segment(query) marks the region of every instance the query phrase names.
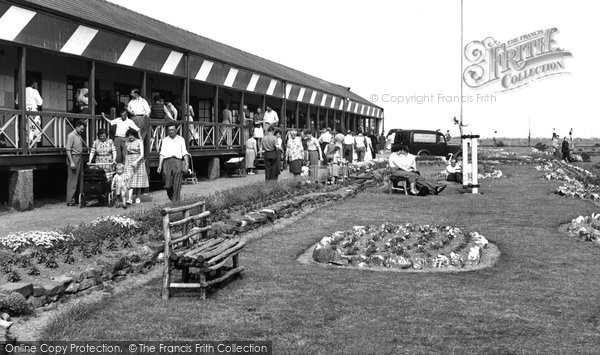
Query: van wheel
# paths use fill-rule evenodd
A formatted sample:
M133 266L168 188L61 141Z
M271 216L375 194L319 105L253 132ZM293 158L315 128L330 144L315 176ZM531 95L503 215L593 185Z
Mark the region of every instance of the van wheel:
M422 150L424 151L419 151L417 154L417 156L422 157L426 157L430 155L428 151L426 151Z

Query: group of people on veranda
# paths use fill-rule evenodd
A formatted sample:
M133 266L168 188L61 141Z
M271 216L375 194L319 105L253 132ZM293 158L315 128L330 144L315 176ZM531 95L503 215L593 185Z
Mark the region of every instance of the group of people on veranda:
M138 88L131 91L132 98L127 107L120 112L120 117L111 120L102 112L102 116L111 126L115 126L114 140L110 139L106 130L102 129L98 130L96 139L91 146L88 166L96 166L103 169L111 181L111 187L115 196L116 206L124 208L133 203L140 204L143 190L149 187L148 170L146 164L146 157L149 152L149 140L147 136L150 125L150 108L146 100L141 97ZM162 174L169 199L176 201L181 200L181 192L182 174L189 169L189 161L190 157L183 138L177 134L177 127L170 124L167 128L167 134L161 143L158 172ZM83 161L84 141L82 137L85 127L85 122L79 120L75 125L73 131L67 135L66 149L68 169L66 201L69 206L77 205L78 194L81 190L83 170Z

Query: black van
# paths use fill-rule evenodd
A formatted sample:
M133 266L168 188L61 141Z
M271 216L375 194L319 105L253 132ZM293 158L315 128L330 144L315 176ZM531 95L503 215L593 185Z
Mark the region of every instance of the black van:
M399 129L395 130L394 144L398 144L407 145L409 153L419 156L446 156L451 153L455 156L460 156L462 148L457 144L448 144L445 137L441 132L426 130L403 130Z

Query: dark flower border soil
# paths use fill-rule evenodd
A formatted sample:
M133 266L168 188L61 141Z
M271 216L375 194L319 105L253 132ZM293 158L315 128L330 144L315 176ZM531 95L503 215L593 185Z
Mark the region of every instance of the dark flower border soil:
M380 226L355 226L352 230L334 232L331 236L325 237L318 243L309 249L298 259L301 263L385 271L417 272L464 271L475 270L492 266L500 255L498 248L477 232L466 233L455 227L445 226L414 225L409 223L402 225L387 223Z

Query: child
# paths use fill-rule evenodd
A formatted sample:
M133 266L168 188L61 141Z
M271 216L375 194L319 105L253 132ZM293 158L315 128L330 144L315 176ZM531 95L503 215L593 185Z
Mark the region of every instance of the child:
M331 180L331 184L335 184L336 180L339 176L340 167L341 159L341 150L339 146L335 146L333 153L332 160L329 166L329 176Z
M302 166L301 171L302 171L300 175L301 177L305 178L309 176L310 170L309 168L306 164Z
M115 197L115 201L117 201L115 204L116 207L119 207L119 203L117 199L120 198L122 201L122 205L121 205L123 209L127 209L127 202L126 204L128 194L129 186L129 180L128 176L124 172L124 164L120 163L116 165L116 173L113 178L111 187L114 193Z

